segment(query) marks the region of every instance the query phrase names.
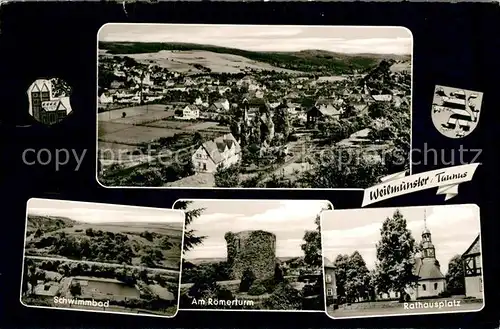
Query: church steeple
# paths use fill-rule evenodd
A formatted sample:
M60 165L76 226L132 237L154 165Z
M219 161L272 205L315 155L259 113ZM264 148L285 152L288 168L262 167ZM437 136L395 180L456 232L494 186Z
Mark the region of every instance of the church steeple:
M431 233L429 229L427 228L426 215L426 211L424 208L424 229L422 233L422 254L423 258L435 258L435 248L433 244L432 245Z

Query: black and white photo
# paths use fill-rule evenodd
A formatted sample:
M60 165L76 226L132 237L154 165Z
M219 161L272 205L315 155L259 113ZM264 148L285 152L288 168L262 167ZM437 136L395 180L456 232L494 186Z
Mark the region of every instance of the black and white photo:
M103 26L98 32L98 86L97 181L106 187L235 188L296 188L300 189L363 188L376 184L381 177L410 169L412 65L413 37L408 29L401 27L333 26L198 25L176 24L125 24L111 23Z
M482 264L479 208L474 204L458 205L344 210L323 212L321 218L321 231L323 247L323 264L326 281L325 287L326 309L327 315L333 318L382 317L389 316L480 311L484 306L484 294Z
M179 286L184 224L184 212L174 210L48 199L29 199L27 207L26 232L21 293L21 302L26 306L45 307L172 317L178 312Z
M181 286L180 309L215 310L306 311L323 312L324 308L320 231L319 230L319 215L323 210L332 209L331 203L327 201L283 200L180 200L175 203L174 208L185 210L186 220Z

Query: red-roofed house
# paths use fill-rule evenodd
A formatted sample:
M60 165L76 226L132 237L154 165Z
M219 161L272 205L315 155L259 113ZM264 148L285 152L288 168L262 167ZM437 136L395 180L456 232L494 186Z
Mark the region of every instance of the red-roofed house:
M205 142L196 150L192 156L192 161L196 172L215 172L218 166L227 167L239 162L241 157L241 148L238 142L232 134L227 134L212 140Z

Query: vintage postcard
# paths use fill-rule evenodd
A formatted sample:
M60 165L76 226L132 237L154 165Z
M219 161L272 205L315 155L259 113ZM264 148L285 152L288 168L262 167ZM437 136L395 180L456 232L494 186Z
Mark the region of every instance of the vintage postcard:
M168 24L110 24L103 25L98 34L98 90L97 179L104 187L237 188L295 188L300 189L365 188L378 182L380 177L410 169L412 66L413 36L405 27L337 26L182 25Z
M484 306L484 298L479 209L475 204L461 205L365 209L330 211L322 213L321 220L325 284L326 311L328 316L336 318L381 317L390 316L481 311Z
M329 201L277 200L180 200L175 203L174 208L184 210L186 215L186 224L181 286L180 309L211 310L297 311L322 312L324 308L321 248L319 225L319 215L323 210L334 209Z
M26 306L59 308L64 309L163 316L174 317L178 310L180 270L182 251L184 219L184 212L174 210L47 199L29 199L27 209L26 235L21 293L21 303Z

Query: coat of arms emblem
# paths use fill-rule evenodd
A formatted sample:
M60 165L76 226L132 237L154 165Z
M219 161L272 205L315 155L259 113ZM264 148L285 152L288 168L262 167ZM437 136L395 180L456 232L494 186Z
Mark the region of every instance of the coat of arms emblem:
M436 128L445 136L451 138L461 138L465 137L474 131L478 124L482 101L483 93L474 91L437 85L435 89L432 108L432 120Z

